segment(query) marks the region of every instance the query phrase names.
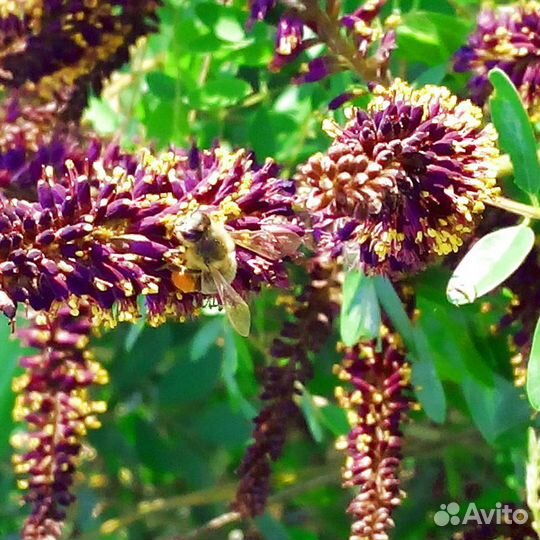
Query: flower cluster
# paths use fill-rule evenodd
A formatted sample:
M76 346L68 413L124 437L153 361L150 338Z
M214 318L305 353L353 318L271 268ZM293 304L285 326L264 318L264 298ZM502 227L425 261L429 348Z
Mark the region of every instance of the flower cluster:
M491 92L491 85L488 79L488 72L496 67L507 73L519 91L526 107L533 116L537 116L540 112L540 3L536 1L522 1L515 4L484 9L479 15L475 32L470 36L467 46L460 49L456 55L454 69L459 72L471 72L473 76L468 84L472 99L479 104L484 104Z
M69 0L37 0L24 2L20 6L15 2L8 2L8 6L0 13L0 29L5 30L0 42L0 83L8 87L34 89L46 100L58 100L70 104L61 112L69 117L77 118L86 104L89 89L99 94L104 79L129 59L129 48L141 36L155 30L159 0L111 0L95 2L84 2Z
M145 151L135 157L120 154L116 148L101 153L93 146L81 171L72 162L67 163L68 174L56 176L50 166L38 184L38 201L34 203L16 199L0 199L0 306L8 317L13 317L17 303L27 303L36 310L49 310L58 303L87 297L95 311L111 322L117 306L120 320L131 320L139 315L138 296L147 296L149 324L159 324L169 317L181 319L189 315L207 299L216 297L197 283L192 253L185 242L198 231L186 231L185 226L196 212L202 212L226 234L222 249L235 236L230 252L222 256L224 261L229 255L233 256L235 269L227 279L242 297L266 283L284 286L287 282L281 247L287 236L299 239L301 228L295 224L291 205L293 182L276 179L277 168L271 160L262 166L255 165L251 154L243 150L230 152L218 146L208 151L168 151L156 157Z
M338 386L336 392L340 405L347 410L352 429L348 435L338 442L338 448L346 452L347 458L343 473L343 486L361 488L347 510L354 518L350 540L388 540L390 529L394 526L392 512L401 502L403 494L400 488L399 470L401 463L402 437L400 427L403 417L410 405L406 395L409 384L410 372L399 338L383 327L381 331L382 342L380 346L375 342L358 345L346 351L342 365L336 367L337 376L345 383L351 386L351 391Z
M21 452L14 457L15 471L25 478L19 481L22 488L27 489L26 502L31 506L31 514L22 530L22 540L55 540L61 537L66 508L73 502L74 496L71 492L74 472L81 455L82 440L88 429L95 429L100 425L96 415L104 411L106 405L102 402L91 401L88 394L89 386L107 383L107 374L86 349L91 331L90 308L82 303L74 314L68 307L63 307L54 315L39 313L35 314L29 327L19 330L18 334L24 344L38 349L37 355L24 357L19 361L26 373L14 381L14 390L19 393L15 409L16 420L27 422L30 427L29 432L20 432L13 436L13 444Z
M393 275L416 271L438 257L457 251L474 227L485 207L498 193L495 183L496 171L493 161L498 155L495 130L491 125L483 126L481 110L468 101L459 102L446 88L428 86L416 91L398 79L388 88L374 87L374 98L366 111L351 108L347 110L348 122L343 128L328 120L323 127L333 140L328 152L314 154L297 172L297 207L310 213L320 250L331 259L345 254L352 265L361 265L366 272Z
M395 17L389 17L385 23L385 29L377 20L387 0L369 0L354 12L344 16L340 13L339 2L331 3L325 11L319 6L317 1L306 0L286 10L278 24L274 59L270 67L277 71L296 59L303 51L321 44L327 46L327 53L308 62L295 82L301 83L316 82L334 73L351 68L368 81L385 79L391 52L396 46L394 27L396 23ZM264 19L275 4L275 1L254 0L251 4L251 22Z
M337 315L339 303L339 288L332 268L325 268L315 262L310 272L311 281L299 297L293 299L291 309L294 319L286 323L279 337L274 340L270 352L276 363L267 367L264 374L261 399L265 405L254 421L255 427L253 434L254 442L247 450L238 472L241 478L234 506L243 516L250 517L264 513L270 487L271 464L281 456L286 440L287 429L299 416L295 397L301 392L301 388L311 376L310 354L318 352L324 345L332 330L332 324Z

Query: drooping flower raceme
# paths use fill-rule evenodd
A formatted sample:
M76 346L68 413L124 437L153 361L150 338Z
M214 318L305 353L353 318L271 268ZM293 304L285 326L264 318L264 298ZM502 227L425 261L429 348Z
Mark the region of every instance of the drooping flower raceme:
M156 29L157 8L161 5L160 0L113 0L86 2L67 0L36 0L20 3L11 1L0 13L0 83L8 87L22 87L37 90L42 97L48 100L60 100L69 104L62 112L65 116L77 118L86 104L89 88L96 93L100 92L103 80L129 59L129 48L139 37Z
M131 320L139 315L138 296L146 295L149 323L158 324L168 318L183 319L215 295L200 292L200 285L189 290L178 286L178 275L193 270L187 260L185 237L177 231L199 210L226 230L246 237L246 242L235 246L236 271L231 278L233 288L242 296L264 284L287 285L283 257L270 256L271 252L279 249L278 236L289 232L296 235L301 232L292 212L292 182L276 179L277 167L271 160L261 166L256 166L252 155L244 150L230 151L216 147L208 151L168 151L156 157L145 151L135 157L121 155L117 152L103 152L100 156L94 148L82 171L68 162L68 174L56 176L49 166L38 185L38 201L34 203L16 199L0 199L0 307L8 317L14 317L16 304L26 303L36 310L49 310L61 301L76 305L76 298L87 298L95 312L111 323L115 320ZM245 248L251 234L264 242L255 249Z
M494 8L488 7L481 11L478 17L476 31L469 37L468 44L456 53L454 69L459 72L470 72L473 76L469 83L470 94L473 101L481 105L485 103L492 89L488 76L489 71L496 67L502 69L510 78L517 88L530 114L536 118L540 112L540 1L522 1L509 5L499 6Z
M82 448L82 442L88 430L98 428L100 424L97 415L105 410L105 403L91 400L88 391L90 386L107 383L107 374L86 349L92 329L90 307L82 302L75 313L64 305L57 313L35 313L31 318L31 326L17 331L24 345L39 349L37 354L21 358L20 363L25 373L14 381L14 390L19 394L15 408L15 418L28 424L30 430L14 434L12 441L19 453L14 458L15 470L21 477L19 485L28 491L25 499L32 511L24 526L21 536L23 540L56 540L61 538L66 509L73 501L72 484Z
M347 410L352 430L338 442L338 447L347 455L342 477L344 487L360 489L347 509L353 518L350 540L388 540L390 531L394 527L393 512L405 496L400 488L400 473L402 450L401 422L409 407L407 392L409 386L410 370L399 338L383 326L381 333L381 343L371 342L361 344L346 350L342 364L336 367L337 374L346 387L338 387L336 393L340 405Z
M341 288L335 277L335 265L325 268L316 260L310 262L309 269L310 282L299 297L294 297L288 305L294 319L285 323L278 337L273 341L270 352L275 362L265 368L261 400L264 404L263 408L254 420L253 443L248 447L238 472L241 477L234 506L244 517L251 517L264 513L270 489L272 463L282 455L290 425L299 418L299 408L294 398L302 392L301 387L311 378L312 366L310 360L310 355L318 352L324 345L332 331L332 326L339 310L339 297Z
M458 250L466 236L472 232L487 203L497 196L495 159L498 155L495 129L490 125L483 125L481 110L469 101L460 101L445 88L429 86L416 90L397 79L390 88L374 87L374 97L366 111L351 108L347 111L348 121L343 128L332 121L326 121L323 129L334 139L327 152L315 154L298 169L296 202L299 210L309 213L321 253L334 260L344 254L347 264L361 267L368 273L395 275L416 271L435 259Z

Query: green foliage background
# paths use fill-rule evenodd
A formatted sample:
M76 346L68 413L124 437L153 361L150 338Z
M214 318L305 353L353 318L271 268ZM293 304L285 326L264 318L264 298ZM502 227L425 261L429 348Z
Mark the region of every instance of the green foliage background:
M89 456L79 476L78 499L69 518L74 528L67 537L83 540L151 540L181 537L227 510L236 486L235 471L250 437L251 419L258 409L258 373L269 360L268 347L287 315L276 300L276 293L269 291L253 302L254 331L247 341L233 334L220 315L154 329L125 325L94 340L94 350L111 374L111 384L96 394L110 404L101 430L91 434ZM132 63L114 77L103 99L93 98L86 117L99 133L116 135L126 147L146 141L158 148L196 143L205 148L218 138L230 145L254 148L260 161L272 155L288 173L315 151L324 150L329 142L319 128L330 100L358 82L348 73L336 75L321 83L299 87L290 84L298 65L289 66L282 73L271 73L267 67L273 55L274 28L258 23L250 34L245 31L247 9L244 0L222 5L210 0L168 0L161 14L161 31L136 50ZM489 313L479 303L458 309L447 302L444 290L451 270L441 266L417 278L419 325L425 339L419 341L421 362L415 364L414 375L425 410L413 413L413 422L406 426L405 488L409 496L396 517L395 539L449 538L454 529L434 527L432 516L442 502L475 502L483 508L494 508L496 502L523 504L527 427L531 424L530 411L522 392L513 386L506 336L489 332L510 302L504 290L490 297ZM275 467L274 492L267 514L251 523L236 523L205 536L220 539L236 528L269 540L331 540L348 537L350 523L344 512L351 495L339 487L342 458L334 448L335 438L348 430L345 414L335 405L333 365L339 359L331 342L315 360L315 376L302 403L306 422L292 433L283 458ZM474 0L393 0L386 8L399 8L403 14L393 72L419 84L443 84L463 95L466 76L451 73L451 58L472 29L479 2ZM10 338L10 328L1 325L2 359L0 379L0 538L14 540L24 514L9 463L9 434L18 428L10 420L14 397L9 387L21 350ZM353 10L357 2L347 1L347 9Z

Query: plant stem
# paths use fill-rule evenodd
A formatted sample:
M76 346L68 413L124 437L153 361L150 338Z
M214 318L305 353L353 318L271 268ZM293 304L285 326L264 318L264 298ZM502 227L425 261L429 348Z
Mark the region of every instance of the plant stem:
M329 13L320 7L318 0L302 0L299 14L304 20L307 26L316 28L316 31L319 38L328 48L333 55L350 69L354 71L365 81L384 83L388 82L379 72L379 66L377 62L361 56L358 52L354 43L342 35L340 21ZM289 5L288 1L284 0L284 4ZM294 7L299 7L295 2Z
M202 65L197 82L198 87L201 88L203 87L209 75L212 60L212 56L208 53L203 60ZM189 125L193 126L197 118L198 111L196 109L192 109L188 115L188 121Z
M493 206L521 216L526 218L540 220L540 208L529 205L512 200L505 197L497 197L497 198L487 202Z

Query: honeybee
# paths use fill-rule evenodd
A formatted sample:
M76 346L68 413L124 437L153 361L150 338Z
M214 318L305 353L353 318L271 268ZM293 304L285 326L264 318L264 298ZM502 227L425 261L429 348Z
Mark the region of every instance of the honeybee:
M237 272L236 246L238 245L270 260L276 260L295 253L300 246L301 238L293 232L279 225L267 225L265 229L255 231L245 230L228 231L223 223L214 221L205 211L197 210L177 226L175 232L182 238L185 245L184 264L188 272L173 272L172 280L176 287L184 292L198 291L207 295L217 294L221 302L232 327L241 335L245 337L249 335L251 320L249 306L231 284L235 279Z

